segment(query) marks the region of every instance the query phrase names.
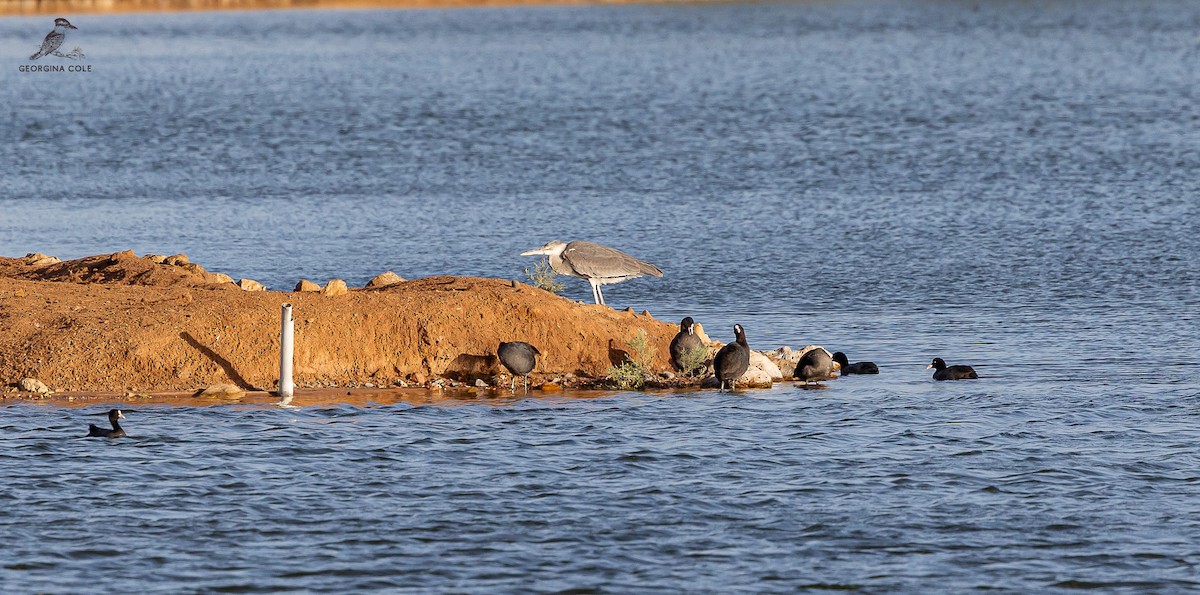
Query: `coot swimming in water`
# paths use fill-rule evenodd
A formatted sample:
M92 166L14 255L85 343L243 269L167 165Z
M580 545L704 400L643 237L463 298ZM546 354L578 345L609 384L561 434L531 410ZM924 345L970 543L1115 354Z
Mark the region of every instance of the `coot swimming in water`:
M948 367L942 358L934 358L926 369L935 369L932 379L939 380L978 379L977 373L971 366L965 365L956 365Z
M743 328L740 324L734 324L734 330L736 339L719 350L714 359L714 373L720 384L720 390L724 390L725 384L729 384L732 390L736 390L736 379L740 378L748 369L750 352Z
M844 353L839 351L834 353L832 357L833 361L838 363L841 367L841 375L858 374L879 374L878 366L873 362L858 362L851 364L848 361L847 357Z
M118 409L113 409L108 412L108 416L112 429L107 429L101 428L93 424L89 424L89 432L88 437L101 437L116 438L125 437L126 434L119 424L117 419L125 419L123 413Z
M702 348L703 344L698 336L694 331L694 321L692 317L685 317L680 324L680 331L672 340L669 347L671 362L674 369L678 372L682 372L687 373L692 370L685 370L683 360L686 354L698 348Z
M516 341L517 342L501 342L497 350L497 355L500 361L513 375L511 390L515 393L515 376L524 376L524 390L528 391L528 376L536 364L536 356L541 355L537 349L528 343Z

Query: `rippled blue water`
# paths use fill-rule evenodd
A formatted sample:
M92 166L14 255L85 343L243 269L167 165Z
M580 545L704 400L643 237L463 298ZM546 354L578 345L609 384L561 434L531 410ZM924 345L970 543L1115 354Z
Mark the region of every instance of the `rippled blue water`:
M111 443L75 439L102 409L9 404L0 417L0 538L7 544L0 579L6 590L75 592L101 585L132 590L693 591L793 591L807 587L922 592L992 587L1017 592L1087 588L1135 592L1189 591L1200 582L1198 371L1200 116L1197 110L1200 4L1192 2L902 3L880 1L749 5L535 8L448 11L220 13L73 17L92 74L18 73L49 26L46 17L0 19L0 255L40 251L68 258L121 249L187 254L210 268L286 290L300 277L361 282L388 268L406 277L451 273L519 278L532 261L516 254L553 238L602 240L657 263L667 276L610 287L609 302L673 319L690 313L722 340L739 321L756 348L820 343L881 364L880 377L842 379L817 392L786 386L734 396L706 393L339 407L128 405L131 439ZM975 365L983 378L973 383L933 383L922 366L933 356ZM587 298L586 284L573 282L568 295Z

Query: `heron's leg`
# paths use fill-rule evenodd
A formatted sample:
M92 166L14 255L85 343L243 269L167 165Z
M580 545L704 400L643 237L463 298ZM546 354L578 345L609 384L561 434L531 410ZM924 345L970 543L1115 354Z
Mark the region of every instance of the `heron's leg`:
M515 374L512 378L511 387L511 392L515 393Z
M524 391L526 395L528 392L528 375L524 375Z
M588 279L593 294L594 304L601 304L600 298L598 294L598 285L593 279Z
M606 305L606 304L602 291L601 286L597 283L596 289L597 293L599 296L599 303L602 305Z

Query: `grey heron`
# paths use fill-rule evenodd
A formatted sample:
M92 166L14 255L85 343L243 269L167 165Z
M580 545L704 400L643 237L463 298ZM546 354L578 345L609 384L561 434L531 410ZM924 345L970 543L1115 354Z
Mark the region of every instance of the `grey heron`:
M933 380L942 380L977 379L978 375L972 367L968 365L955 365L947 367L945 362L941 357L933 359L926 369L934 368Z
M703 343L695 333L694 328L694 321L692 317L685 317L680 324L680 331L672 340L669 347L670 356L672 365L675 370L681 372L690 372L690 370L685 370L683 359L687 353L695 349L703 347Z
M858 362L850 364L847 357L844 353L839 351L834 353L832 357L833 361L839 364L841 368L841 376L853 374L879 374L878 366L873 362Z
M591 286L596 304L606 305L600 286L606 284L612 284L647 275L663 277L662 271L650 263L640 260L613 248L592 242L582 241L565 242L558 240L554 240L539 248L520 253L524 256L546 255L553 270L560 274L587 279Z
M497 350L497 357L504 366L513 376L511 389L515 393L515 380L517 376L523 376L525 389L528 392L528 376L536 364L536 356L541 355L537 348L525 342L501 342Z
M736 339L719 350L714 359L714 373L720 384L720 389L724 390L726 383L730 384L731 390L736 390L736 380L742 376L748 369L750 352L743 328L740 324L734 324L734 330Z
M798 362L793 374L794 379L803 381L806 387L810 381L817 383L823 380L828 380L833 371L833 360L828 352L823 348L815 347L804 354Z

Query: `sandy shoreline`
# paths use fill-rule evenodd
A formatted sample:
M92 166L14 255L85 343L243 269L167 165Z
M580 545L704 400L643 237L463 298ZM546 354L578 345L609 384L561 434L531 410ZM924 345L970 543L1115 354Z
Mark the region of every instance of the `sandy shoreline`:
M0 261L0 398L60 402L155 401L275 403L279 377L281 309L288 303L295 321L294 384L301 404L426 402L513 399L512 378L495 355L501 341L527 341L541 351L528 382L531 396L598 396L620 385L660 391L698 387L712 377L674 374L668 347L680 327L642 312L575 301L514 280L445 276L406 280L388 271L361 288L349 288L340 280L321 280L325 288L304 279L291 291L269 291L256 282L206 270L183 255L143 255L127 251L63 261L39 253ZM740 381L742 387L769 388L774 381L788 380L802 351L783 349L751 353L752 364ZM637 384L619 383L614 368L638 360ZM697 325L710 359L722 344L707 338Z
M667 346L678 327L655 319L648 313L577 302L513 280L441 276L406 281L392 274L386 285L347 289L339 280L320 281L338 291L266 291L252 281L231 282L230 277L208 271L183 256L140 256L128 251L64 261L38 254L0 260L0 399L28 395L43 388L21 388L22 379L37 380L56 398L87 401L95 398L190 397L207 388L226 387L239 399L262 400L278 387L280 310L285 303L292 305L295 322L294 380L298 395L313 399L406 401L405 388L470 397L503 397L512 380L495 356L499 342L521 340L537 346L542 351L529 385L546 393L575 389L603 389L609 368L627 361L630 340L643 333L657 349L647 370L667 388L684 382L671 380Z
M108 14L138 12L158 12L299 9L341 9L352 10L375 9L432 9L555 5L630 4L670 3L675 4L692 4L715 3L717 0L0 0L0 16L52 14L63 16L83 14Z

